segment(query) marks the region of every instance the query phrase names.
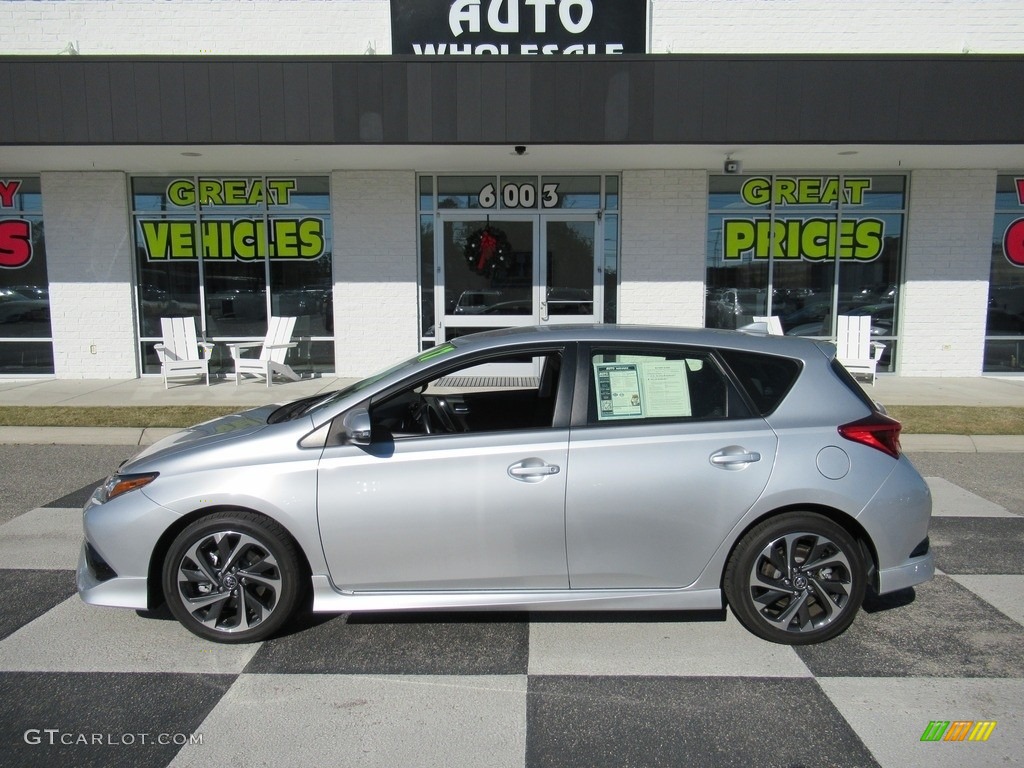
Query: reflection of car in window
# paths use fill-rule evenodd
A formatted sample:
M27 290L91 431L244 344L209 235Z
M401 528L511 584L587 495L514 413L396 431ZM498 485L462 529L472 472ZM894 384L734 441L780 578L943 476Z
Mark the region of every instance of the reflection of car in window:
M37 298L24 295L20 292L10 288L0 288L0 323L41 322L46 322L50 319L48 298Z

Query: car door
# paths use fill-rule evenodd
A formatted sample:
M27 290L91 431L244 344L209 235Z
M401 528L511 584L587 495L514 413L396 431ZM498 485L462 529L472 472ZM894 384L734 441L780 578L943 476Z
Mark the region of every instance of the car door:
M679 588L693 582L736 522L750 509L767 484L776 454L777 438L764 420L751 414L711 353L702 350L595 348L584 360L589 383L585 424L572 431L569 459L570 471L566 499L566 536L571 588Z
M370 407L374 438L369 446L327 445L320 462L317 496L322 541L332 579L338 588L356 590L460 590L567 589L568 579L565 551L564 510L569 428L555 423L555 399L559 386L538 381L525 388L517 379L514 388L499 378L465 377L456 370L433 382L416 382ZM402 413L415 411L424 396L429 408L450 407L448 413L434 413L426 427ZM545 369L560 351L532 356ZM499 365L525 359L522 355L491 359ZM486 398L472 397L484 389Z

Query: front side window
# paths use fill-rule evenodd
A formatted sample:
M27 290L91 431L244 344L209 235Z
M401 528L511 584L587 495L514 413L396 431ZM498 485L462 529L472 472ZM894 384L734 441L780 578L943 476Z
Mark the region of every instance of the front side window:
M705 323L706 327L735 329L752 322L753 316L778 315L786 334L827 338L836 336L836 315L870 315L873 339L887 344L883 366L891 369L898 332L896 324L906 213L906 177L895 175L837 175L803 176L775 175L726 175L710 177L706 271L707 289Z
M633 421L722 419L730 416L729 386L726 377L708 352L658 351L639 354L635 351L617 350L599 350L591 356L588 419L589 425Z
M993 228L984 365L984 372L1018 373L1024 371L1024 174L998 176L997 183L996 208Z
M544 429L554 425L556 403L562 372L562 354L559 350L540 353L516 353L474 362L424 381L419 381L372 404L370 410L375 440L403 439L429 436Z
M333 371L332 235L328 177L255 176L209 177L174 176L170 177L135 177L131 184L137 267L141 355L146 373L160 370L152 345L160 339L160 318L179 316L197 317L205 339L216 344L211 371L232 371L226 343L263 339L271 316L297 317L293 340L298 342L286 361L296 372Z
M0 374L54 374L46 252L39 178L0 177Z

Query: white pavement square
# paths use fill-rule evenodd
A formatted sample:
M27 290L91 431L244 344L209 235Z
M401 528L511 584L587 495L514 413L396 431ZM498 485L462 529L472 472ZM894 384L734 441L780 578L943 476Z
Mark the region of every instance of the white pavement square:
M522 768L526 749L527 677L523 676L374 676L346 675L247 675L239 677L197 731L205 735L203 744L185 746L170 765L177 767L243 764L247 766L359 766L365 768L476 766Z
M4 568L19 569L47 569L70 570L76 569L82 542L82 509L52 508L36 508L0 526L0 561Z

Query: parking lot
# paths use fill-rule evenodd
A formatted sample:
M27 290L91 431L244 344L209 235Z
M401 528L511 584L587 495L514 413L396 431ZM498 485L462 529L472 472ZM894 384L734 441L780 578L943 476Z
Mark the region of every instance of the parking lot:
M764 643L743 630L730 614L462 614L340 615L305 619L283 636L251 646L207 645L163 614L87 607L74 595L74 573L80 536L80 507L93 484L136 449L131 446L4 445L0 497L0 744L5 765L76 765L685 766L972 766L1017 764L1024 747L1024 453L911 453L935 495L932 540L941 574L916 590L870 601L849 632L827 644L797 649ZM986 741L921 741L931 723L996 723Z

